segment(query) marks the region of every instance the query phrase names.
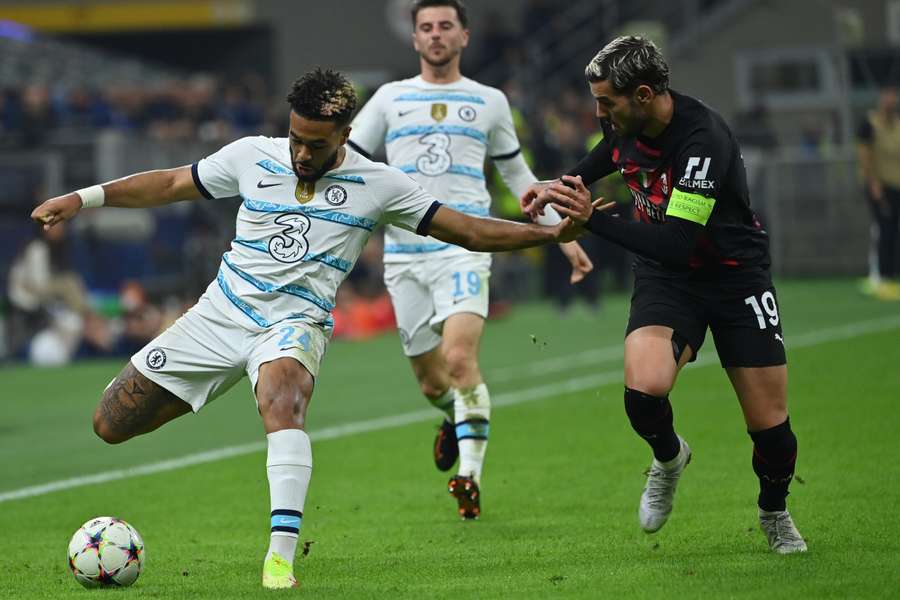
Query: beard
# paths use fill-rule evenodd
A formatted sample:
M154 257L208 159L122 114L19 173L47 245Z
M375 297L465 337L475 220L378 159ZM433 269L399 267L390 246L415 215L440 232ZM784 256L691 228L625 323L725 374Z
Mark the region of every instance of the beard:
M428 64L433 67L444 67L460 54L458 50L454 52L450 52L441 59L436 59L432 58L428 55L427 51L420 54L423 60Z
M333 167L337 161L340 148L338 148L323 164L319 169L308 175L303 175L297 171L297 162L292 165L295 174L300 181L312 183L318 180L328 171L333 168ZM305 167L307 165L300 165Z

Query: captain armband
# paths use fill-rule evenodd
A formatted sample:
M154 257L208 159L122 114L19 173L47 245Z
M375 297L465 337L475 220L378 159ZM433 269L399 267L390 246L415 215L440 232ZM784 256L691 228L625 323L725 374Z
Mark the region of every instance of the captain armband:
M686 192L676 188L672 192L666 211L665 215L676 217L703 225L706 225L713 211L716 200L702 195Z

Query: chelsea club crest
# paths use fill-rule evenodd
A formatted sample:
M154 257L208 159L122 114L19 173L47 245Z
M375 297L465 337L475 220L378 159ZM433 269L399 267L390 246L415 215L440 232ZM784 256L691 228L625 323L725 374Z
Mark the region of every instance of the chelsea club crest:
M347 192L341 185L331 185L324 192L325 199L331 206L339 206L345 203L348 197Z

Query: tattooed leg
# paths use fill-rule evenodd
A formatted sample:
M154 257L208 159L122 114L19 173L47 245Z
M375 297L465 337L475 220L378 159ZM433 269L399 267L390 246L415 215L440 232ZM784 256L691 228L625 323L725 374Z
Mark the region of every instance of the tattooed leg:
M94 432L103 440L112 444L121 443L135 436L152 431L169 421L191 411L190 405L159 385L145 377L129 362L118 376L106 389L93 417Z

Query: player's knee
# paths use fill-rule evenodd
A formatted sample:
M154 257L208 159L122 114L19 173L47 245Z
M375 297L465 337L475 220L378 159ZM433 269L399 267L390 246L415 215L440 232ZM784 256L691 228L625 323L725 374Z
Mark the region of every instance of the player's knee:
M105 442L111 444L116 444L121 443L127 440L128 436L124 435L114 427L105 416L102 406L98 406L93 416L93 429L96 435Z
M307 400L307 396L295 386L284 385L269 390L259 397L260 412L265 422L271 427L277 427L273 430L291 428L304 428Z
M449 388L449 382L443 382L436 379L428 378L419 379L419 387L422 394L430 400L436 400L444 396Z
M275 428L274 430L290 428L305 428L305 402L301 394L297 393L283 392L285 393L274 393L259 399L260 411L267 425Z
M469 349L460 347L452 347L447 349L444 356L451 379L457 382L465 382L476 378L478 371L477 357Z
M671 390L673 383L670 378L665 374L648 370L636 371L638 372L626 370L626 386L630 389L641 392L650 396L661 397L667 396Z

